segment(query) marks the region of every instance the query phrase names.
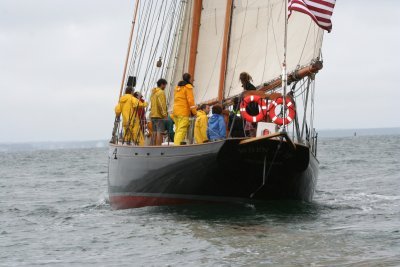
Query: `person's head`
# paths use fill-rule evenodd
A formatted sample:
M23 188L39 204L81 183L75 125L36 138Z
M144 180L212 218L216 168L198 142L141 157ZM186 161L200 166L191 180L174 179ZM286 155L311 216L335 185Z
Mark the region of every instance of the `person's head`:
M126 86L125 93L126 94L132 94L133 90L133 88L129 86L127 88Z
M162 79L162 78L158 80L157 83L157 87L159 87L159 88L164 90L166 87L168 82L164 79Z
M138 92L134 92L133 96L138 99L139 99L143 96Z
M202 104L200 107L200 110L204 111L206 114L209 114L210 108L210 106L206 104Z
M189 83L191 82L191 75L188 73L184 73L182 77L183 80Z
M214 105L212 108L212 113L215 114L222 114L223 109L221 105L217 104L218 105Z
M246 72L242 72L239 77L240 80L242 84L245 84L251 81L252 81L252 77Z

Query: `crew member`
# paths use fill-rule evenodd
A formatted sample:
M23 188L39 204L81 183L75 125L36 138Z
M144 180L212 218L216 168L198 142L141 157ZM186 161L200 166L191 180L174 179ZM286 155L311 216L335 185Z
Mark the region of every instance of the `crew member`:
M226 138L226 127L223 115L222 114L223 109L221 105L214 105L212 108L212 113L213 113L208 123L207 136L210 141L214 141L224 139Z
M174 91L174 98L173 115L176 129L174 139L174 144L177 145L185 144L184 141L188 130L189 124L189 116L191 115L195 116L197 112L194 100L193 91L193 86L191 83L191 75L186 72L183 76L183 80L179 82Z
M244 91L247 91L256 90L256 88L251 82L253 81L251 76L246 72L242 72L239 78L242 85ZM252 116L254 116L258 115L260 111L258 103L252 102L248 104L246 108L246 112ZM257 124L255 123L250 122L246 121L245 126L245 132L251 136L251 137L255 136Z
M139 108L147 107L147 102L141 102L131 94L133 90L132 87L127 87L125 91L125 95L120 98L119 102L115 108L115 112L118 117L122 114L123 120L123 140L129 144L132 142L135 144L142 146L144 145L144 139L143 134L140 128Z
M164 79L159 79L157 82L157 87L152 90L151 97L151 106L150 117L152 121L153 132L152 137L152 144L159 146L162 144L163 135L166 130L166 120L168 115L167 111L166 98L164 91L167 85L167 81Z
M146 117L146 113L145 108L141 107L139 107L137 112L140 120L140 128L144 136L145 132L146 124L147 124ZM146 102L145 101L141 93L139 92L134 92L133 95L136 98L142 103Z
M201 144L207 141L208 141L207 132L208 123L208 119L207 115L210 111L210 107L206 104L202 104L197 112L197 115L195 123L194 136L195 140L197 144Z
M230 136L233 137L239 138L240 137L245 137L244 128L244 122L240 114L240 108L239 97L235 97L233 100L233 107L231 112L230 113L229 118L229 122Z
M251 76L246 72L241 72L243 73L240 73L239 79L242 85L244 91L255 90L256 90L256 88L251 82L253 81Z

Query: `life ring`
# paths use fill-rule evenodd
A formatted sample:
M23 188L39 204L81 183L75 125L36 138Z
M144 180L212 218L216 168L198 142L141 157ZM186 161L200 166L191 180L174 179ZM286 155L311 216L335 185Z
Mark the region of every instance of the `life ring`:
M283 105L283 97L280 97L270 103L268 107L269 116L272 122L273 122L278 125L289 124L294 120L296 113L295 106L293 101L290 97L286 97L285 100L285 104L287 108L286 118L280 117L279 118L276 114L276 110L275 110L278 105Z
M246 121L254 123L263 120L266 115L267 111L267 105L266 100L257 95L247 95L243 100L240 105L240 111L241 115ZM246 109L248 105L253 102L257 103L259 107L259 113L256 115L252 115L248 113Z

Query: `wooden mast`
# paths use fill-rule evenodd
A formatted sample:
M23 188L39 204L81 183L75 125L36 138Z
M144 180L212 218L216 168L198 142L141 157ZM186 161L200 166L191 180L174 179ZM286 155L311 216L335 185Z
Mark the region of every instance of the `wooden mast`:
M199 36L202 5L202 0L192 0L194 1L192 17L192 26L191 41L189 58L189 62L188 71L190 75L191 73L192 79L193 82L194 78L195 68L196 62L197 52Z
M125 61L123 73L120 90L119 97L119 99L122 95L126 74L127 68L131 47L133 36L135 26L137 17L138 8L140 0L136 0L135 8L134 13L134 17L132 23L129 40L128 45L128 47Z
M218 98L218 102L222 103L224 96L224 92L226 77L226 73L228 57L228 52L230 35L231 27L232 16L233 6L233 0L227 0L227 3L225 17L224 34L222 52L221 61L220 76L219 85Z

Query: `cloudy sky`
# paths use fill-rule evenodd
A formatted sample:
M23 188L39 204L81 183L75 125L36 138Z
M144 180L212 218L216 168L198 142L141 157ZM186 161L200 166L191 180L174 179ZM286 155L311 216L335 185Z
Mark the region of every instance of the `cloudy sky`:
M113 124L113 108L117 100L134 2L127 0L0 0L0 142L55 141L109 139ZM323 52L325 65L317 80L315 126L320 129L394 127L400 127L400 113L398 109L400 98L400 52L400 1L390 0L381 1L339 0L333 16L333 33L325 35Z

